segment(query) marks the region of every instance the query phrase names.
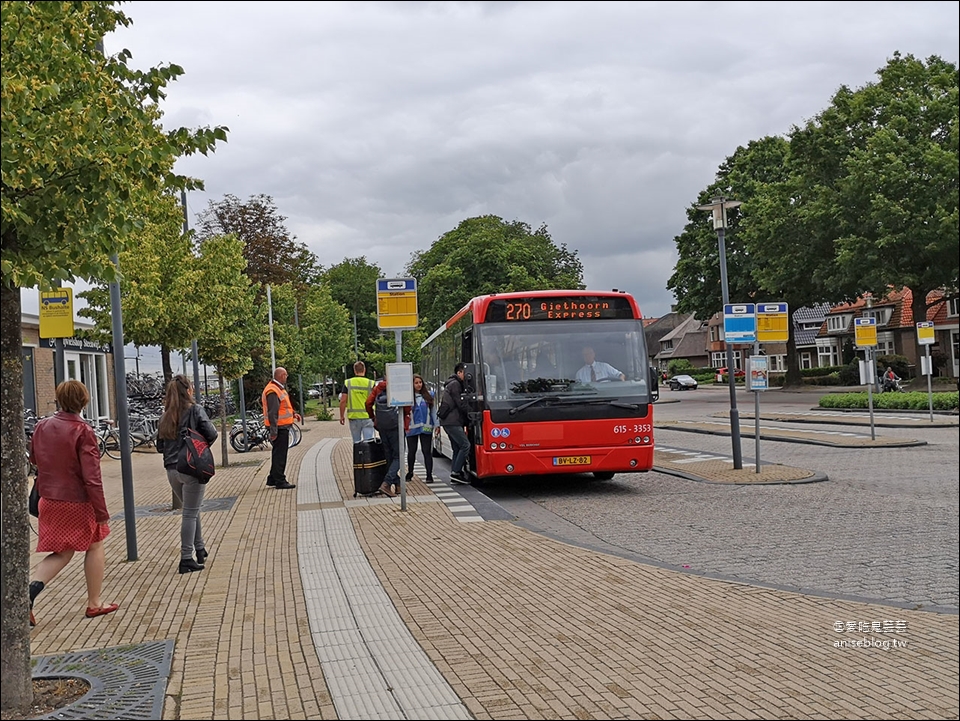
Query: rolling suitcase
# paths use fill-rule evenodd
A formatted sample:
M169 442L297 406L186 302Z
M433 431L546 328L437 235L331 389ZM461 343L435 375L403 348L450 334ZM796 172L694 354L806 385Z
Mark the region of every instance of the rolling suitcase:
M355 489L354 498L358 495L372 495L377 493L385 478L386 472L386 461L383 446L379 439L361 441L353 446L354 460L354 475Z

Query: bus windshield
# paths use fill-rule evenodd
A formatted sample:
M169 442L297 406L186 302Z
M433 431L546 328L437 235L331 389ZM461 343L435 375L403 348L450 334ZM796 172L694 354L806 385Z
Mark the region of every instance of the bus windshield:
M633 319L582 322L559 320L518 323L487 323L478 327L478 349L484 395L487 402L508 401L512 405L531 401L539 395L546 395L560 402L574 402L577 398L616 399L637 403L649 403L649 388L647 384L648 362L641 321Z

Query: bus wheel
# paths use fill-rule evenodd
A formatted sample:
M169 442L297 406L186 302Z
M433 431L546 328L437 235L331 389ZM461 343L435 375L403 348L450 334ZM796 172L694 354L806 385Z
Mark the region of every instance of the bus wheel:
M613 478L615 474L614 472L594 472L593 474L596 479L601 480L609 480Z

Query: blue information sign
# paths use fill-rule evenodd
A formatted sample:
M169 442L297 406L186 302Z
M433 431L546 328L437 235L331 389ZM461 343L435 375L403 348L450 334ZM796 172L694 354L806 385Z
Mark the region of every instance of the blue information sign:
M755 304L726 304L724 308L724 340L729 343L754 343L757 339L757 326L755 310Z

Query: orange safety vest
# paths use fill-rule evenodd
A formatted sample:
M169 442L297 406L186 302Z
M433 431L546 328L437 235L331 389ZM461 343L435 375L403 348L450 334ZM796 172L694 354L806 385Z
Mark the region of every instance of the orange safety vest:
M280 403L277 424L279 426L285 426L294 424L294 410L286 389L281 387L276 383L272 381L264 388L261 397L262 409L264 424L269 427L267 395L271 393L277 394Z

